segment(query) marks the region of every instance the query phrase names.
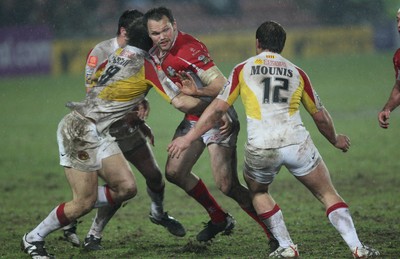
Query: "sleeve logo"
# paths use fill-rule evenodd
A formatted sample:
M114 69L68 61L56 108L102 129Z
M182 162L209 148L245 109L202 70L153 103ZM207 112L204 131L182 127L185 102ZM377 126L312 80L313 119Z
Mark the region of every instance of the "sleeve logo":
M88 66L93 68L96 67L98 61L98 57L96 56L89 56L87 64Z

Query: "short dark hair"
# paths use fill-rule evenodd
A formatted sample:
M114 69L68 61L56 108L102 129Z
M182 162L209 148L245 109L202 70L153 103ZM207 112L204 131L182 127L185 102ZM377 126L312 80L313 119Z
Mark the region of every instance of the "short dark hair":
M256 32L256 39L258 39L260 46L262 49L271 51L277 53L281 53L283 50L285 44L286 38L286 32L282 26L278 23L273 21L267 21L265 22L259 26Z
M136 19L136 18L143 17L143 13L142 12L135 9L130 9L123 12L119 19L118 26L117 35L120 35L120 30L122 27L126 29L132 21Z
M142 16L132 21L126 28L127 32L128 41L127 42L128 45L136 47L146 51L149 51L153 45L153 43L147 32L147 28L143 22Z
M161 6L159 7L153 8L149 10L144 14L144 18L143 19L145 24L147 25L148 20L152 20L159 21L161 20L163 16L166 16L172 24L175 20L174 18L171 10L163 6Z

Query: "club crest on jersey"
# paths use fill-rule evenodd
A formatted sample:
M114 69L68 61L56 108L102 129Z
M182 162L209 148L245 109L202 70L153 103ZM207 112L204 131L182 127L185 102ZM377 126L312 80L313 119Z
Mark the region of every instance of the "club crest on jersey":
M210 61L209 57L207 57L204 55L200 55L198 58L199 61L201 61L205 64L209 63Z
M176 74L176 70L174 69L170 66L168 66L167 71L168 75L171 77L175 76Z
M194 56L200 52L200 50L194 48L190 48L191 53L192 51L192 56Z

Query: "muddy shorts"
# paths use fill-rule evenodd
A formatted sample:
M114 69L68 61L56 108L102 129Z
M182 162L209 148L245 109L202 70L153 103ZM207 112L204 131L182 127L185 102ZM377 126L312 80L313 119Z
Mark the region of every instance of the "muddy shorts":
M94 123L77 112L73 111L66 115L59 123L57 131L57 139L59 148L60 164L66 167L71 167L80 171L89 172L95 171L101 169L103 159L116 154L121 153L120 149L114 138L107 134L99 134Z
M245 175L261 184L267 184L271 183L283 165L295 176L304 176L311 172L321 162L321 156L310 137L307 137L305 141L299 144L291 145L280 148L270 149L262 149L254 147L246 143L245 148L244 169Z

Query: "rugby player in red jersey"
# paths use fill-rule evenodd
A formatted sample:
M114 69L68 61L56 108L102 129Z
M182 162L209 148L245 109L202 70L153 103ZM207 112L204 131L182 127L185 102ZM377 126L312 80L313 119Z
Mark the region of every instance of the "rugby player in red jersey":
M212 173L217 186L223 193L236 201L244 211L262 226L270 240L271 251L277 248L277 242L270 234L264 224L260 221L254 208L247 188L239 182L237 171L237 164L236 145L238 132L240 127L236 112L232 106L227 113L232 121L232 127L227 135L221 130L220 123L208 131L195 141L191 145L179 158L168 158L166 166L166 178L181 188L205 208L209 215L210 219L204 229L197 234L197 241L209 241L219 233L229 234L235 226L235 220L230 214L225 212L210 193L200 177L191 170L206 147L210 156ZM155 45L150 52L153 58L171 80L175 82L179 81L178 74L182 71L189 73L195 80L197 86L183 93L211 102L218 94L227 80L213 61L205 45L192 36L178 30L171 10L164 7L158 7L147 11L144 16L144 21L147 26L149 35ZM178 127L173 138L185 135L195 124L199 117L194 114L186 113L183 120Z
M381 112L379 112L378 116L378 120L380 127L385 128L385 129L389 127L389 122L390 114L394 109L400 105L400 47L395 53L393 57L393 61L395 72L395 83L389 98ZM397 27L399 34L400 32L400 9L398 9L396 19L397 17Z

